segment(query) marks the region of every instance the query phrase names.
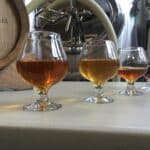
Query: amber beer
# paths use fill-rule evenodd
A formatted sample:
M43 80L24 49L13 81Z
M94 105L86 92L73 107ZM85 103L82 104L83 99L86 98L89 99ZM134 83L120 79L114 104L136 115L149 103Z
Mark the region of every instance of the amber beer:
M147 70L147 68L145 67L121 67L118 71L118 73L120 76L121 77L130 83L134 83L138 78L142 77Z
M79 64L79 68L80 72L86 79L90 80L93 84L98 85L103 85L106 81L110 79L116 74L119 67L119 62L118 60L104 59L82 59Z
M61 80L65 75L67 71L68 67L68 65L67 61L55 60L43 60L41 61L18 61L17 64L17 70L18 72L23 78L34 86L39 87L48 87L56 83Z

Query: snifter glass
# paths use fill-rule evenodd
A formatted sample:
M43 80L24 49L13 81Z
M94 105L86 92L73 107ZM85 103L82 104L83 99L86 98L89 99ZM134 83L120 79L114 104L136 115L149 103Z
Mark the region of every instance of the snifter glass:
M113 102L113 98L106 96L104 96L103 91L103 87L106 81L114 77L114 76L119 68L119 61L117 55L117 49L112 41L108 40L93 39L93 40L86 44L86 45L83 51L81 52L79 64L79 70L82 76L91 82L93 86L94 86L96 90L96 94L94 96L90 96L84 99L86 102L95 103L100 103L104 104L105 103L109 103Z
M66 73L67 73L68 67L67 57L63 48L60 35L56 33L52 32L44 31L34 31L30 33L29 32L27 40L18 58L16 66L17 68L18 73L22 76L22 78L33 86L35 91L37 95L36 99L30 104L23 106L23 110L30 111L44 111L55 110L61 107L61 104L57 104L51 101L49 97L48 96L48 92L51 87L56 84L64 78Z
M131 96L136 96L143 95L143 92L139 91L135 88L134 84L136 81L138 79L144 75L144 73L146 73L148 65L148 60L145 51L143 47L127 47L129 48L120 49L119 56L120 63L120 67L118 73L119 74L121 78L125 79L127 83L126 89L122 91L118 92L122 95Z

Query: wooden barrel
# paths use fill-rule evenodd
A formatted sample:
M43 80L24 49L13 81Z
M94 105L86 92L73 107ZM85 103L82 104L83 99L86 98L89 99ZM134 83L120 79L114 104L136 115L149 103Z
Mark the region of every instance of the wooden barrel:
M0 89L3 88L18 88L18 83L20 88L25 86L22 83L22 81L18 75L15 66L15 61L25 41L26 36L29 30L29 26L28 15L23 0L0 0Z
M20 50L25 38L25 36L29 29L28 21L28 17L24 4L22 0L0 0L0 69L7 66L9 64L17 57L18 53Z

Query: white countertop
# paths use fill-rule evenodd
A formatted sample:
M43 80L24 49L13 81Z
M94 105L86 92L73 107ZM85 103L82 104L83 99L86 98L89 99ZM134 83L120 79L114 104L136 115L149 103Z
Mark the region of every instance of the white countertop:
M22 106L31 102L34 97L33 90L21 91L0 91L0 147L4 149L17 149L24 150L32 143L32 149L41 149L44 145L46 149L51 146L52 150L59 149L68 149L72 150L77 149L92 149L94 145L95 150L102 148L102 150L128 150L132 149L141 150L150 150L150 92L142 96L129 97L127 96L120 96L117 92L125 87L126 83L112 82L107 83L104 88L105 94L110 95L114 98L114 102L109 104L90 104L82 101L83 98L94 93L94 89L89 82L61 82L54 86L49 93L50 97L55 101L63 105L62 109L48 112L25 112L22 110ZM145 83L136 83L137 87L144 86Z

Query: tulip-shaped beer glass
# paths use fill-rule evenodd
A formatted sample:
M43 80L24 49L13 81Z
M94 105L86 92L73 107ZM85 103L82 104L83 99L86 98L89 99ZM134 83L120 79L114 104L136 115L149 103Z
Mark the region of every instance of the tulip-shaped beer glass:
M94 96L90 96L86 98L85 97L85 101L92 103L109 103L113 102L113 98L104 96L103 91L103 87L106 81L114 77L114 76L119 68L119 62L116 51L116 48L113 42L108 40L103 40L95 39L88 43L85 48L82 52L80 57L79 68L80 74L92 83L92 84L96 89L96 95Z
M34 87L34 90L37 94L37 98L30 104L24 106L23 109L29 111L44 111L55 110L61 107L61 104L57 104L52 102L49 98L47 94L48 94L49 87L50 88L55 84L62 80L67 72L68 68L67 58L64 50L62 44L61 39L59 34L53 32L43 31L34 31L28 34L28 38L22 51L18 59L16 64L18 73L29 83Z

